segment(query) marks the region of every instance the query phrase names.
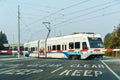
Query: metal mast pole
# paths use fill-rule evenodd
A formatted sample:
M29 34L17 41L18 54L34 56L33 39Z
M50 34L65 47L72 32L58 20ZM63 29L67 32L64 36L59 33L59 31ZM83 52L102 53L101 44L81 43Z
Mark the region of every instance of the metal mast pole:
M39 48L39 39L38 42L38 59L40 57L39 50L40 46Z
M20 6L18 4L18 59L20 55Z
M43 22L43 23L48 30L48 32L47 36L45 40L45 57L47 57L47 40L49 36L51 30L50 26L50 22ZM48 27L47 25L48 23Z

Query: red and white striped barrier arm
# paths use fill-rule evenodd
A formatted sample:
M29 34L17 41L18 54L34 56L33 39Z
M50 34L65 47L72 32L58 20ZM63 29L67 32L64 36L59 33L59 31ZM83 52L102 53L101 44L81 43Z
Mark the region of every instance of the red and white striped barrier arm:
M103 49L101 50L101 49L93 49L93 50L80 50L80 52L89 52L92 51L92 52L101 52L102 51L102 52L113 52L113 51L120 51L120 49ZM21 49L19 52L18 50L0 50L0 53L8 53L9 55L10 53L24 53L25 52L33 53L37 51L30 51L30 50L29 51L22 51ZM73 50L68 50L68 52L75 52L75 50L73 51ZM41 53L41 50L38 52ZM59 52L63 52L62 50L60 51ZM51 53L52 51L50 51ZM49 52L49 51L48 51ZM57 52L58 52L58 51Z

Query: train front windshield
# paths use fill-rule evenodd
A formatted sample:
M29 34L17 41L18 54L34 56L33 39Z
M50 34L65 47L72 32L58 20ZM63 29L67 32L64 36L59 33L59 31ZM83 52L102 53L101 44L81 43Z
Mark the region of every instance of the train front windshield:
M104 48L103 43L101 38L92 37L88 37L89 45L90 43L90 48L103 48L103 46Z

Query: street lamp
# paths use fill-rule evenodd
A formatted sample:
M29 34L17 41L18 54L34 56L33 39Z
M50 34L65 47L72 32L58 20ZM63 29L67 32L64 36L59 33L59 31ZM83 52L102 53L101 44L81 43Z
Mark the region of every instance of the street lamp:
M50 34L51 29L50 26L50 22L43 22L43 23L48 30L48 32L47 36L45 40L45 50L44 48L45 53L45 57L47 57L47 40Z

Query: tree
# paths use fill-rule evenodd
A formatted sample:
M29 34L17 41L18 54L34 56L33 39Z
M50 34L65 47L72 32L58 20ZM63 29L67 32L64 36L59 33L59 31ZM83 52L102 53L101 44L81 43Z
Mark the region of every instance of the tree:
M3 44L8 43L7 37L6 34L4 34L1 30L0 35L0 49L4 49L4 48Z
M71 34L79 34L79 32L74 32Z
M120 49L120 25L116 28L118 29L116 29L112 32L107 34L104 39L104 45L106 49L110 49L108 48L113 49L117 49L115 48ZM113 52L114 51L110 52L106 52L106 55L113 56L115 56L115 51ZM119 54L120 57L120 52L118 52Z
M109 33L105 36L104 40L104 44L105 48L110 48L112 38L113 34L114 33Z
M118 37L119 35L120 37L120 24L119 24L116 31Z

